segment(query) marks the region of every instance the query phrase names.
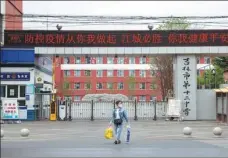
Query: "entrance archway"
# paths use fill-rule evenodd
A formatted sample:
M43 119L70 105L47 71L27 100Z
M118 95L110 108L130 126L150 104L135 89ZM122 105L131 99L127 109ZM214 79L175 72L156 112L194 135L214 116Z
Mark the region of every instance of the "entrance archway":
M165 31L49 31L37 30L28 31L24 30L22 31L5 31L5 47L35 47L35 53L50 56L57 55L62 56L79 54L82 55L100 55L104 56L109 55L173 55L175 59L174 62L174 88L175 98L183 101L184 111L187 114L185 118L187 120L197 120L197 107L196 102L197 98L196 93L197 86L196 71L196 55L203 55L228 55L228 30L199 30ZM79 67L86 69L85 65L76 65ZM67 69L63 64L62 68ZM87 67L87 69L91 69L91 67Z

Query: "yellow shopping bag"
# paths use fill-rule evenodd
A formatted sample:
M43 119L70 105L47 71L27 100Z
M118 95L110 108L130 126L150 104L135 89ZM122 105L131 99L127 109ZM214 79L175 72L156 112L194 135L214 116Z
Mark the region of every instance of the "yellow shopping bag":
M113 137L113 131L112 127L108 127L105 131L105 138L108 139L112 139Z

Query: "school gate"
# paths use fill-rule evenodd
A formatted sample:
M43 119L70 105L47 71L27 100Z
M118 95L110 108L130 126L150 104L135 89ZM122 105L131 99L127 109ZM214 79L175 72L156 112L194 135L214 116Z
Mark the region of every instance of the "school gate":
M114 55L123 56L139 55L140 56L146 55L147 56L172 55L174 59L173 67L174 77L174 89L175 99L181 100L183 104L183 112L185 116L185 120L195 120L199 119L202 113L202 109L209 110L207 106L210 102L206 100L202 103L197 103L197 87L196 56L200 55L221 56L228 56L228 30L192 30L152 31L154 30L146 31L74 31L76 30L68 31L58 31L36 30L25 30L21 31L4 31L4 47L13 48L11 47L22 48L20 47L29 48L35 48L35 54L51 56L83 55L96 56L110 56ZM126 69L126 66L120 65L98 66L81 64L77 64L77 69L89 70L110 69L115 66L118 69ZM72 65L65 65L61 65L61 70L67 70L71 69ZM135 66L134 64L129 64L128 68ZM149 70L149 66L146 66ZM105 108L101 106L100 108ZM213 112L212 107L211 110Z

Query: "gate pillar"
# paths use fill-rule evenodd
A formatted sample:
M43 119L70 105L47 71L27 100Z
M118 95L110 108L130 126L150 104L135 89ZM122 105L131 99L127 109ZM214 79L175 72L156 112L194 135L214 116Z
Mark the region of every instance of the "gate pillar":
M197 118L196 96L197 86L197 65L196 60L197 60L195 55L183 55L182 54L174 56L173 62L173 67L174 89L175 99L181 100L183 104L182 105L182 110L184 118L184 120L196 120Z

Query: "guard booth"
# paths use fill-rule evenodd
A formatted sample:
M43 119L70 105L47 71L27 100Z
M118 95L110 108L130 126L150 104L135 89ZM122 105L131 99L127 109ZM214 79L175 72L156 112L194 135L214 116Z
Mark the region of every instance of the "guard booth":
M216 119L217 121L223 123L227 123L228 125L228 87L224 88L218 89L214 89L214 90L216 93Z

